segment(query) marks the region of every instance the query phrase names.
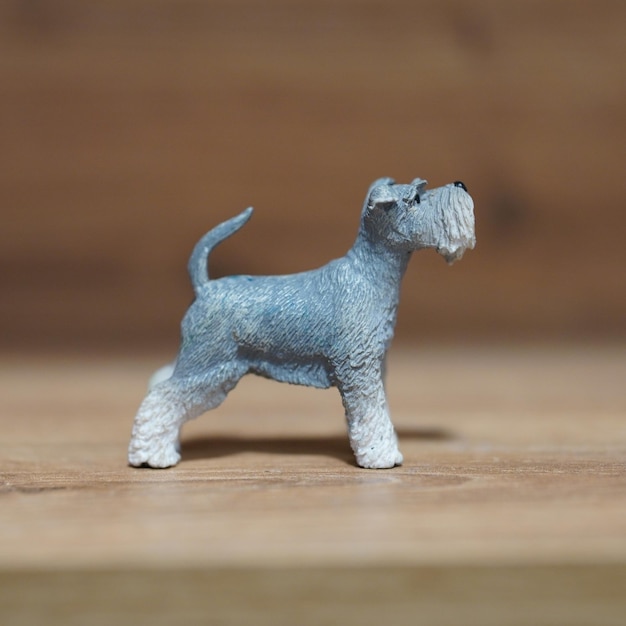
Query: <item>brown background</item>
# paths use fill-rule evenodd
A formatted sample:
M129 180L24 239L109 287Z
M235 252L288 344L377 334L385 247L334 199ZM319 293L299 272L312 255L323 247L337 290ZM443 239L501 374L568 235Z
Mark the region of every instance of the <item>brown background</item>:
M478 247L451 269L433 252L416 255L405 279L398 334L420 340L625 338L626 310L625 273L626 3L618 2L496 0L280 2L139 0L56 1L8 1L0 3L0 281L2 345L9 347L176 347L178 322L191 297L185 266L192 246L203 232L252 203L257 210L252 222L212 256L212 273L283 273L312 268L344 253L354 239L362 196L372 179L388 174L403 182L420 175L436 185L462 178L468 185L476 203Z
M307 624L550 625L622 625L625 612L626 550L625 532L626 227L626 2L563 0L297 0L293 1L91 0L0 0L0 624L205 624L209 615L218 623ZM405 279L397 342L390 364L389 399L406 464L382 473L354 467L337 393L282 386L250 376L217 412L184 427L181 465L165 472L130 469L125 458L131 422L155 366L176 348L180 319L192 296L185 268L192 245L204 231L253 203L257 210L252 222L215 252L212 273L282 273L312 268L344 253L355 237L362 198L371 180L386 174L404 182L420 175L435 185L464 179L476 201L478 247L451 269L432 251L416 254Z

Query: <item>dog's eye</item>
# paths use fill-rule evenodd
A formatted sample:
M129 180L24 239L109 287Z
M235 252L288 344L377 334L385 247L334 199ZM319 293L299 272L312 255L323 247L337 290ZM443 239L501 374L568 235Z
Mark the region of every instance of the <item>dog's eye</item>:
M465 184L461 181L456 181L453 183L455 187L459 187L463 189L463 190L467 192L468 190Z

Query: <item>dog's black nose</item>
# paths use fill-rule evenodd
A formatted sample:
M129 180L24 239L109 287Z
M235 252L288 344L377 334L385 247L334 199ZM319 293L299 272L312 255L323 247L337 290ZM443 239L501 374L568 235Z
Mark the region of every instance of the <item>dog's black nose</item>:
M454 184L454 186L462 188L463 190L467 192L468 190L465 184L461 181L456 181L452 184Z

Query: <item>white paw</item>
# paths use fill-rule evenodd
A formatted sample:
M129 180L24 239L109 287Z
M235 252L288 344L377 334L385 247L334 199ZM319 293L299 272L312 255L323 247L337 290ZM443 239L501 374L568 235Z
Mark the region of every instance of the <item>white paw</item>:
M151 449L135 447L132 442L129 448L128 460L130 465L135 467L148 466L154 468L166 468L174 466L180 461L181 457L175 446L170 445L166 447L156 448Z
M378 453L374 450L369 450L364 453L358 454L356 456L357 463L360 467L368 469L386 469L401 465L403 462L403 456L397 448L394 450Z

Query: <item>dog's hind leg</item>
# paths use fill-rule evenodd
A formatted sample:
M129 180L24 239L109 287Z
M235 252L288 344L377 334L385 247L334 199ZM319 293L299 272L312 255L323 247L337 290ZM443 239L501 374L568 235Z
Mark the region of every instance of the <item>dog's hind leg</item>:
M128 453L129 464L133 466L147 466L155 468L166 468L177 464L180 460L179 444L180 430L184 423L221 404L230 390L234 387L245 372L242 368L221 368L201 376L179 377L175 373L169 378L153 386L142 403L135 418Z
M347 372L344 377L338 371L338 384L346 414L350 443L358 465L364 468L380 469L393 467L402 463L403 458L398 449L396 433L389 416L382 377L381 364Z

